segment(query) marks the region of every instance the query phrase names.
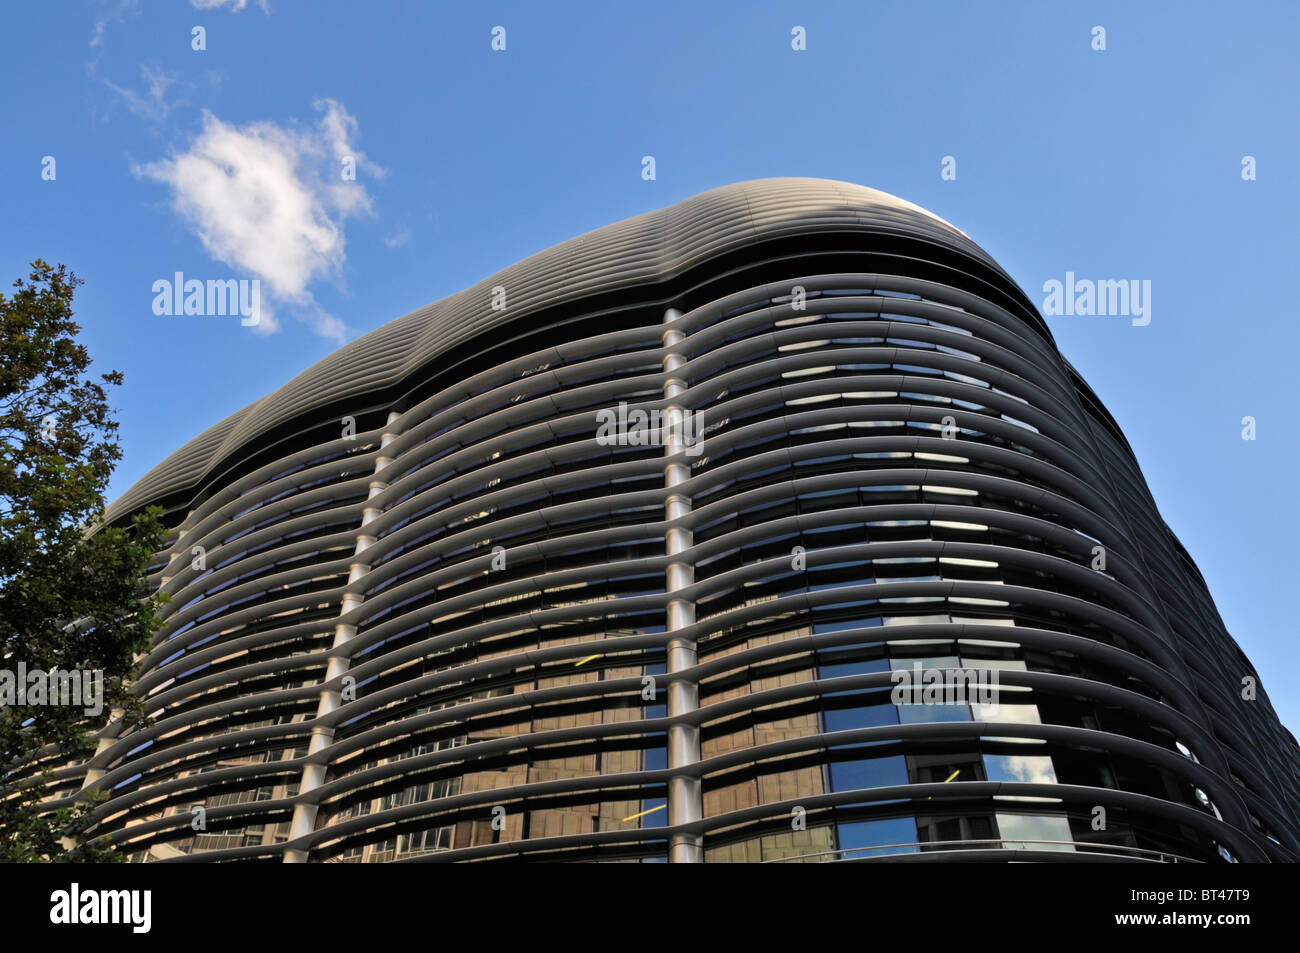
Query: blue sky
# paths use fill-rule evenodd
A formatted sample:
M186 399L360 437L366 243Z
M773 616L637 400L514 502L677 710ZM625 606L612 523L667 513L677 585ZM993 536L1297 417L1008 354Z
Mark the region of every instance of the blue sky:
M433 4L271 0L92 0L5 6L0 51L6 70L0 173L0 277L11 282L34 256L67 264L86 280L76 307L93 358L127 376L117 396L125 458L113 483L116 496L184 440L266 393L347 340L566 238L736 180L782 175L820 176L871 185L929 208L979 241L1041 306L1043 282L1065 277L1150 280L1151 324L1135 328L1126 317L1049 317L1058 344L1107 404L1130 439L1164 516L1202 568L1228 626L1257 667L1285 723L1300 731L1300 648L1294 614L1294 483L1300 445L1285 409L1295 390L1296 312L1282 281L1296 253L1300 16L1293 3L560 3ZM202 279L262 276L268 322L253 330L230 318L156 317L152 284L177 272ZM253 140L267 146L256 171L281 205L254 236L242 211L207 175ZM342 152L358 158L355 183L327 175ZM641 179L641 156L656 157L656 181ZM1256 157L1257 180L1242 181L1242 156ZM506 27L506 51L491 51L491 29ZM791 50L793 26L806 28L807 50ZM940 179L943 156L956 158L956 180ZM1256 417L1257 440L1243 441L1241 419ZM1093 51L1091 30L1106 28L1106 51ZM192 50L193 27L204 27L206 50ZM42 178L44 156L55 157L55 179Z

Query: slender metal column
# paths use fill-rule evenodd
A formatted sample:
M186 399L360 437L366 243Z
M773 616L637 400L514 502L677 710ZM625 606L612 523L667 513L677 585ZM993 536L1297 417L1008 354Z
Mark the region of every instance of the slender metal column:
M354 559L349 568L349 586L362 578L369 572L369 565L357 559L376 541L374 537L364 533L364 528L381 514L381 509L367 506L362 513L361 530L356 537ZM295 807L289 835L291 841L314 831L318 804L298 803ZM298 794L310 792L325 782L328 764L312 763L304 766ZM318 725L312 731L308 746L308 756L315 755L332 744L335 733L334 727ZM343 701L338 690L321 690L316 716L318 720L336 710ZM350 666L350 660L334 655L329 660L324 682L328 684L344 675ZM356 636L356 626L340 622L335 625L333 648L338 649ZM343 597L340 615L345 616L360 605L364 599L361 595L349 593ZM282 859L283 863L301 863L307 861L307 851L285 850ZM372 499L389 486L386 482L373 479L369 485L368 499ZM381 454L376 460L374 470L376 475L393 460ZM387 430L381 435L381 449L398 436L398 432ZM395 412L389 412L386 425L391 428L400 416Z
M671 636L696 622L694 600L670 596L694 583L694 567L689 556L670 560L666 569L666 591L669 595L666 614L667 648L667 713L674 718L698 711L698 684L692 679L673 677L677 673L693 669L698 661L695 641ZM665 503L665 516L670 525L665 536L665 551L669 558L688 553L693 544L693 531L672 524L691 512L692 502L687 494L672 491L690 478L690 467L683 430L689 411L674 400L687 389L686 381L670 375L663 385L663 395L669 402L662 415L666 425L665 452L665 485L669 491ZM684 774L671 776L668 791L668 822L671 827L703 818L701 780ZM701 759L700 734L697 725L676 724L669 728L667 740L667 760L670 771L697 763ZM669 863L703 863L702 837L697 834L675 834L670 840ZM685 340L685 333L671 326L683 313L672 307L665 312L664 322L670 326L663 334L664 346L671 349ZM686 362L683 354L670 350L663 359L664 371L671 375ZM699 440L703 433L695 431L692 438Z

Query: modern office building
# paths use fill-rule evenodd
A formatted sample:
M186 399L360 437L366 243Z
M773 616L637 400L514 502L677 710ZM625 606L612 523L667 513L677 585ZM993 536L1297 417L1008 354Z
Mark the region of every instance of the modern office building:
M1300 752L1220 618L1197 568L1162 519L1118 425L1059 351L1030 299L966 234L916 206L866 187L815 179L772 179L733 185L576 237L360 338L181 447L112 506L111 521L160 503L174 532L151 577L172 599L137 684L154 724L119 737L111 725L91 762L61 773L63 797L89 785L108 791L98 826L136 860L382 861L386 860L927 861L955 859L1293 861L1300 857Z

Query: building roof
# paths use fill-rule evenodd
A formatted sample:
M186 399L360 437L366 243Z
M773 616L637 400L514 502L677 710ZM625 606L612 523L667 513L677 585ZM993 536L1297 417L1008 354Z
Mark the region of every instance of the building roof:
M222 461L259 436L318 407L386 389L465 340L539 310L599 292L662 283L712 257L784 234L852 229L912 236L955 246L1004 276L1002 269L963 232L919 206L871 188L833 180L810 178L768 178L733 184L707 191L671 206L632 217L567 240L508 267L463 290L396 319L339 348L274 391L225 418L179 448L141 478L108 508L107 522L203 482ZM503 311L491 310L491 288L506 287L509 307Z

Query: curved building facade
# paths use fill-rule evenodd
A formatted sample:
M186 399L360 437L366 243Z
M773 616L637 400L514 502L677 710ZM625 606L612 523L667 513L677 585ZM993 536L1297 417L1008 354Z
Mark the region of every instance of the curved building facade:
M100 787L99 828L136 860L382 861L386 860L917 861L956 859L1291 861L1300 856L1300 752L1262 692L1244 699L1241 684L1257 674L1225 630L1198 570L1160 517L1124 435L1057 348L1042 318L1009 276L962 232L915 206L871 189L819 179L771 179L729 186L570 240L361 338L183 446L113 505L110 520L159 503L175 532L151 579L172 597L136 684L153 724L119 736L111 725L90 762L61 772L62 796Z

